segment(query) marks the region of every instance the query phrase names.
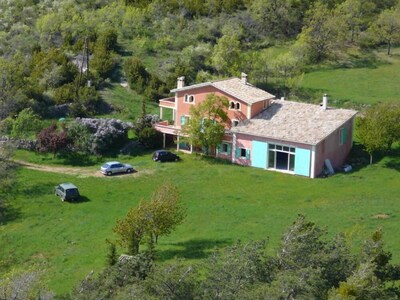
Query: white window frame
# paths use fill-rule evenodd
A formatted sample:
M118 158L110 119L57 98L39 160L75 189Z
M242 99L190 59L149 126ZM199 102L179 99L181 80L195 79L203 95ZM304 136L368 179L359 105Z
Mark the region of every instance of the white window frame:
M186 94L184 96L184 103L193 104L195 103L195 97L194 95Z

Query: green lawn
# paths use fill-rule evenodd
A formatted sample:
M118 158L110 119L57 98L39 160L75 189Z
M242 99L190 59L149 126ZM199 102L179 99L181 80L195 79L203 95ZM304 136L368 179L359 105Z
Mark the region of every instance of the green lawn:
M162 237L158 246L160 262L176 257L191 259L202 259L216 246L225 246L237 240L269 239L270 252L278 245L280 235L301 212L321 226L326 226L331 235L344 231L353 244L357 245L378 227L384 228L386 248L394 253L393 260L400 263L400 252L397 239L400 233L399 222L400 208L399 203L400 157L388 156L372 166L367 166L349 174L339 174L327 179L311 179L211 161L192 155L183 155L183 161L178 163L153 163L148 153L140 156L120 158L126 162L132 163L138 171L135 175L125 175L109 177L90 177L41 172L22 168L18 169L18 182L7 223L0 227L0 268L4 274L14 268L24 270L31 268L42 270L50 288L60 294L65 293L91 270L99 271L105 264L106 246L105 239L114 239L112 229L117 219L122 217L143 198L148 199L154 189L167 181L177 184L188 210L186 222L168 237ZM63 203L52 194L53 186L61 182L72 182L80 188L84 200L79 203ZM51 156L44 158L21 152L16 157L53 164ZM98 166L93 162L87 169L95 170ZM379 214L387 214L388 218L373 218ZM56 160L54 164L60 164L61 160Z
M332 100L338 100L342 102L350 101L362 104L372 104L380 101L399 100L400 90L399 77L400 79L400 48L394 48L392 56L387 56L384 48L376 52L376 57L372 57L355 59L352 67L342 68L327 68L310 72L305 74L301 87L311 93L313 97L322 98L322 93L328 93Z

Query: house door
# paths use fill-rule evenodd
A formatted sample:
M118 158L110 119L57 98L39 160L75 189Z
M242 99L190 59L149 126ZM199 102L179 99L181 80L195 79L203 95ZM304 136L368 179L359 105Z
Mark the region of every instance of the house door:
M276 154L276 169L281 170L288 170L288 158L289 154L284 152L277 151Z

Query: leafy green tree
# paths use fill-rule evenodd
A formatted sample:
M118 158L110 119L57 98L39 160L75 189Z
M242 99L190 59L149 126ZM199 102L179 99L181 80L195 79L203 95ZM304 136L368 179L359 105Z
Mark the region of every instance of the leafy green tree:
M238 296L241 291L248 288L262 277L262 272L264 260L264 252L265 242L257 242L242 244L239 242L233 246L221 251L215 250L205 265L207 272L207 276L201 285L204 293L203 298L208 299L240 299Z
M69 138L73 141L73 146L74 151L85 154L89 154L91 153L92 141L92 135L88 128L84 125L81 123L77 122L73 122L69 124L68 129L68 134Z
M38 115L35 114L31 108L26 108L21 111L16 118L12 123L12 130L11 132L12 136L20 138L27 138L31 136L35 136L41 128L41 121Z
M129 210L127 215L124 219L118 220L114 230L120 237L119 241L121 245L127 247L130 254L135 255L139 252L140 243L147 242L151 250L158 241L158 238L162 235L168 235L185 219L185 210L179 198L179 194L176 187L170 184L164 184L153 194L150 201L141 201L138 206Z
M179 260L166 265L154 267L151 271L144 284L147 297L154 297L157 299L196 299L199 294L199 272L195 267Z
M231 35L225 35L218 39L213 51L211 58L210 58L212 66L216 69L219 74L224 75L228 75L238 74L240 67L240 42L237 36Z
M373 106L366 110L361 117L357 119L357 135L360 141L364 146L370 157L370 164L372 164L372 157L375 152L380 151L388 151L394 142L400 140L400 105L396 102L387 102L389 103L384 103Z
M344 19L350 32L350 42L354 42L358 36L361 31L366 29L372 17L372 12L375 8L375 4L371 1L353 0L347 0L342 3L336 8L338 14L340 14Z
M97 42L93 50L93 58L90 63L91 63L91 68L94 73L95 76L99 78L104 79L110 76L116 64L115 54L111 51L107 50L106 45L101 44Z
M387 44L387 54L390 55L391 53L392 44L400 41L400 7L396 9L395 8L384 10L374 22L370 28L370 31L373 37L379 42L383 42Z
M150 74L147 71L145 67L142 63L140 59L136 57L133 57L129 59L124 63L124 70L129 86L140 94L145 90L145 86L148 82L150 78Z
M214 94L208 94L204 101L190 108L190 118L187 125L186 123L182 128L182 132L184 136L186 136L189 143L195 146L201 146L205 154L208 155L211 149L216 147L220 144L225 133L225 122L228 120L227 111L229 104L228 99L223 96L218 96Z
M272 61L272 68L274 76L277 82L281 84L281 85L285 90L289 89L293 89L299 86L303 76L302 69L302 63L292 52L288 52L278 56L275 60Z
M309 60L314 63L319 63L335 56L342 51L347 30L346 29L346 25L342 18L329 9L327 5L321 2L316 2L311 9L307 12L306 23L298 37L297 43L304 44L306 47Z
M370 262L365 262L367 263L360 264L353 274L345 282L341 282L338 288L334 290L330 291L328 299L331 300L362 300L385 299L396 299L389 296L385 291L381 281L376 277L374 273L375 269L375 265Z

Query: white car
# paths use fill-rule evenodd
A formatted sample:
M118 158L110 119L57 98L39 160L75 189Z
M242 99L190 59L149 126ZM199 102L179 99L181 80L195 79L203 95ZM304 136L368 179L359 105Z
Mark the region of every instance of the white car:
M132 165L128 164L124 164L117 161L111 161L113 162L108 162L102 165L100 169L103 174L109 176L110 176L117 173L132 173L134 170Z

